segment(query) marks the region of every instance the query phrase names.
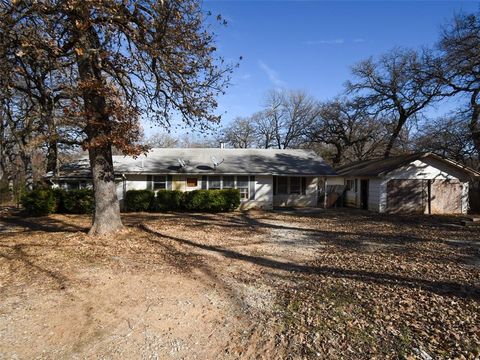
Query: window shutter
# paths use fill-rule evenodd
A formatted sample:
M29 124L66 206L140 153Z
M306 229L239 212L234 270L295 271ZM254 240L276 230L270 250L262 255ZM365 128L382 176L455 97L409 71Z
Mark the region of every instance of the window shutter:
M147 189L149 190L153 190L153 176L151 175L147 175Z
M250 176L249 189L250 187L250 195L249 200L254 200L255 198L255 176Z
M301 193L302 195L306 195L306 179L307 178L303 177L301 179Z
M167 175L166 184L166 189L168 190L172 190L172 175Z
M273 176L273 195L277 195L277 177L275 176Z
M204 175L203 177L202 175L202 180L201 189L206 190L207 188L207 186L208 176Z

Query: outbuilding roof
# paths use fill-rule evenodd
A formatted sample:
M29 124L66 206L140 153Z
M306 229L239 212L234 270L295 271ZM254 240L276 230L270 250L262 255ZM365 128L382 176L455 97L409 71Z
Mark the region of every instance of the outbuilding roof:
M425 152L427 153L417 153L385 158L381 158L356 162L338 167L336 170L338 174L343 176L366 177L371 177L382 176L390 172L414 161L429 158L439 161L464 173L470 176L480 176L480 172L470 168L452 160L433 153Z
M153 148L146 155L142 155L135 158L130 156L113 156L115 174L122 174L226 174L283 175L324 176L333 176L337 175L334 169L327 164L322 158L310 150L296 149L236 149L214 148ZM88 157L84 157L74 162L63 165L60 169L58 177L67 178L91 177ZM51 173L46 177L52 177Z

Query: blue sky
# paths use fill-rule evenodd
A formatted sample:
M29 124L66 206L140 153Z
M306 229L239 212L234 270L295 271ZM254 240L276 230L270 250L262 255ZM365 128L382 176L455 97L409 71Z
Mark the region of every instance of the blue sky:
M246 116L260 109L267 90L277 87L306 91L320 100L326 100L340 94L344 83L350 76L350 66L363 59L380 54L396 46L417 48L432 45L437 39L442 25L457 12L476 12L480 10L478 1L408 1L338 1L334 2L320 1L204 1L203 6L206 11L222 15L228 22L228 27L215 27L219 55L231 61L244 57L233 75L233 83L225 96L219 98L219 111L225 113L222 123L226 124L237 116Z

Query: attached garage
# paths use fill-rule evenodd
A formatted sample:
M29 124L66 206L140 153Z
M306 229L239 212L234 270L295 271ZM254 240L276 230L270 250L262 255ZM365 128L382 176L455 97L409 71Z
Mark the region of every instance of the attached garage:
M462 213L462 193L464 185L458 180L443 180L439 179L435 180L397 179L392 179L387 182L387 202L386 211L392 213L408 213L431 214L449 214Z
M368 209L373 211L395 213L440 214L453 214L468 213L468 197L469 181L480 175L478 171L463 166L453 161L431 153L421 153L359 162L341 167L337 169L338 173L344 176L346 188L345 196L346 202L349 206Z

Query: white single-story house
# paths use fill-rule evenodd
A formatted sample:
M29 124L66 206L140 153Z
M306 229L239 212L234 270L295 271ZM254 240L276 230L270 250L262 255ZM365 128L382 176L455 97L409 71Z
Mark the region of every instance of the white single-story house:
M413 154L358 162L339 167L336 172L344 178L345 190L344 195L347 206L361 208L379 212L403 213L440 214L465 214L468 210L469 179L480 176L480 172L464 166L456 162L431 153L419 153Z
M257 208L270 209L277 206L310 207L318 205L319 189L324 189L328 179L336 176L335 170L311 150L245 149L207 148L156 148L136 158L128 156L113 156L114 168L117 185L117 195L121 204L127 190L149 189L153 190L168 189L186 191L201 189L218 189L237 188L241 193L242 209ZM47 174L46 178L52 185L67 188L91 187L91 177L88 156L61 167L58 175Z

